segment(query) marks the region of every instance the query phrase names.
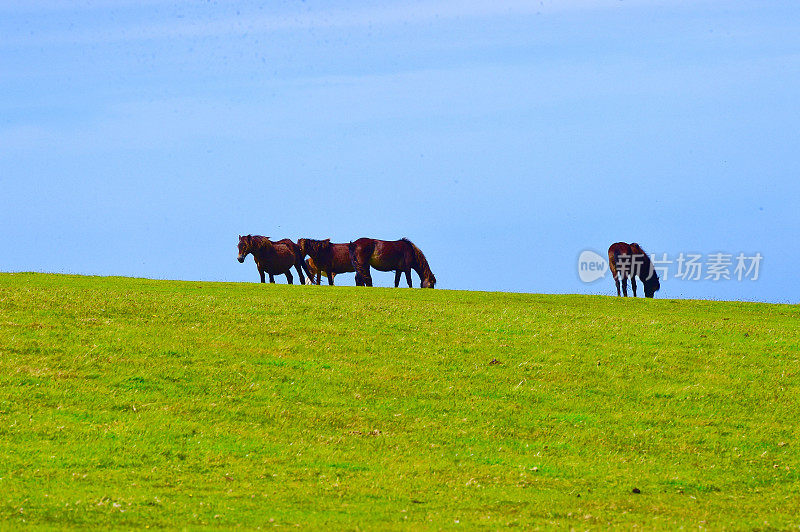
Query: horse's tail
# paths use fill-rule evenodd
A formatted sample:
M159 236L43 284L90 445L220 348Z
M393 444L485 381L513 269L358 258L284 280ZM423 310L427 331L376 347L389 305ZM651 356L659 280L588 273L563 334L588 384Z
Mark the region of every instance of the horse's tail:
M352 241L350 241L348 245L348 251L350 258L352 264L354 268L357 268L356 251L356 243Z
M316 271L312 270L311 259L304 259L305 270L307 273L307 278L305 284L309 285L310 284L314 284L313 279L315 275Z
M633 258L632 259L633 252L631 248L631 245L624 242L618 242L611 245L608 250L609 267L615 280L619 279L620 280L625 277L630 277ZM627 257L629 260L620 262L620 257Z
M357 254L356 250L357 246L356 242L350 241L348 245L348 251L350 258L352 266L355 272L355 280L356 286L364 286L364 280L361 269L358 262L357 258Z
M348 244L348 249L352 265L356 274L356 286L372 286L372 281L370 273L370 257L374 251L375 243L374 239L362 238L354 242L352 241Z
M298 251L299 254L296 256L300 257L297 259L303 271L305 271L306 276L310 279L312 276L308 266L307 261L303 260L303 253ZM298 269L299 276L302 278L302 274L299 268ZM304 283L307 284L309 283Z
M608 260L609 268L611 272L614 279L617 279L617 271L616 264L618 256L616 249L612 246L608 251Z

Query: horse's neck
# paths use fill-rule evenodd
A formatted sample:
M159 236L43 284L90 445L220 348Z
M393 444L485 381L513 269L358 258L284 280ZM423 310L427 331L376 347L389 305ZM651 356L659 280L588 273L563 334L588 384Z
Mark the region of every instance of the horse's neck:
M643 260L640 261L638 267L638 275L642 281L650 277L652 269L652 263L647 255L643 253Z
M430 268L426 260L419 250L415 248L414 253L414 259L412 267L421 278L426 275L430 274Z

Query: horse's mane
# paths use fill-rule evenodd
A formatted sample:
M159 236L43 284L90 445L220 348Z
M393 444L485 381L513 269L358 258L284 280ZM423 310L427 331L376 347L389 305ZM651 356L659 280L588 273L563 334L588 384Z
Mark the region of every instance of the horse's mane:
M272 243L268 236L254 235L253 235L252 239L253 245L254 243L256 247L263 247L265 243L269 242Z
M272 243L269 238L264 236L258 235L248 235L249 239L250 239L251 247L258 249L263 247L267 242Z
M328 246L330 246L330 239L319 240L315 239L307 239L308 244L316 249L319 249Z
M422 271L424 276L432 275L432 273L426 258L420 249L412 242L408 238L404 237L400 239L410 245L414 253L415 261L418 266Z

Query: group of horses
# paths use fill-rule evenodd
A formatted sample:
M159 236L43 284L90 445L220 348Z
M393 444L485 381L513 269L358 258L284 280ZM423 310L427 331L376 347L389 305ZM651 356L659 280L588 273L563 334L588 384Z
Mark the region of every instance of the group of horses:
M237 260L242 264L249 253L254 257L262 284L266 282L266 275L273 284L275 275L286 275L288 284L293 284L292 267L296 270L301 284L307 283L304 273L312 284L320 284L322 275L327 277L329 285L334 285L334 276L342 273L355 272L355 286L372 286L370 267L380 271L395 271L395 287L399 286L401 276L404 272L409 288L412 287L411 269L419 275L422 288L434 288L436 280L422 251L407 238L391 241L363 238L347 243L332 243L330 239L320 240L302 238L295 242L289 239L273 241L268 237L257 235L239 235Z
M408 286L412 288L411 269L419 275L422 288L434 288L436 280L422 251L407 238L391 241L363 238L347 243L332 243L330 239L320 240L301 238L296 242L290 239L284 239L273 242L270 238L258 235L239 235L238 260L242 264L249 253L253 255L262 283L266 282L266 275L273 284L275 275L286 275L288 284L293 284L292 267L297 271L301 284L306 283L306 276L311 284L320 284L322 276L327 277L329 285L334 285L334 276L344 273L355 272L355 286L372 286L371 267L381 271L395 271L394 287L398 287L404 273ZM651 260L638 243L616 242L608 248L609 267L616 285L617 295L628 297L627 282L630 278L634 298L637 293L636 276L640 279L643 285L645 297L652 298L660 288L660 282Z

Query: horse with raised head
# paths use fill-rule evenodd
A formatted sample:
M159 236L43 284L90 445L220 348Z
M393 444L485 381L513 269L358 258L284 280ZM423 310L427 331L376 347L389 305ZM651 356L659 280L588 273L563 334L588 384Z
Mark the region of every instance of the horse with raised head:
M301 284L305 283L303 272L305 265L302 260L303 256L297 244L288 238L273 242L267 237L256 235L240 236L238 246L239 253L237 259L240 263L244 262L247 255L252 254L260 276L261 283L265 283L265 274L269 275L269 283L275 283L274 275L286 275L288 284L293 284L293 278L290 270L293 266L297 271Z
M297 241L304 258L307 255L311 258L306 262L312 282L316 279L315 284L320 284L322 273L327 277L330 285L334 284L333 279L336 274L354 272L355 270L352 264L349 253L348 244L338 243L331 243L330 239L320 240L302 238ZM315 270L315 276L310 273L312 264Z
M634 297L636 297L637 286L635 278L639 277L643 284L645 297L650 298L654 297L654 293L660 289L660 282L651 260L638 243L630 243L618 242L611 245L608 250L609 266L615 281L618 296L620 296L620 284L622 284L622 294L627 298L627 279L630 278Z
M361 238L349 244L349 252L351 260L356 272L356 286L372 286L370 266L380 271L395 271L395 287L399 286L401 276L404 272L409 288L412 287L411 272L412 268L420 276L422 288L434 288L436 280L424 255L419 248L406 238L394 241L387 241L368 238Z

